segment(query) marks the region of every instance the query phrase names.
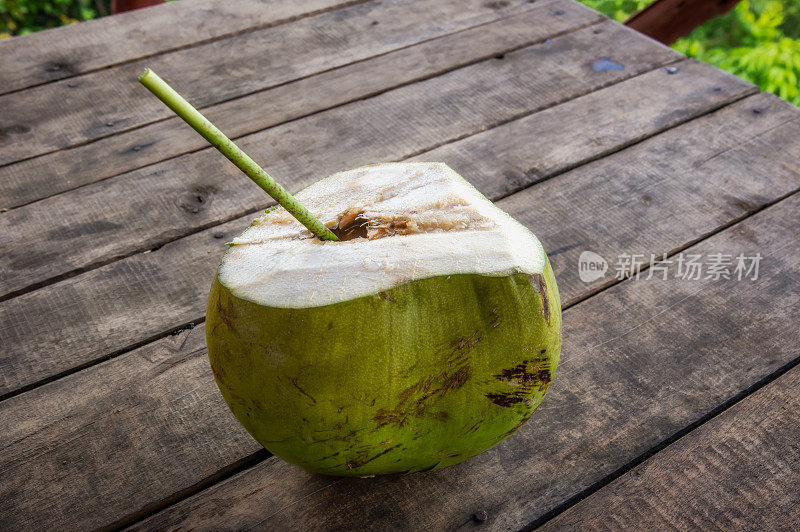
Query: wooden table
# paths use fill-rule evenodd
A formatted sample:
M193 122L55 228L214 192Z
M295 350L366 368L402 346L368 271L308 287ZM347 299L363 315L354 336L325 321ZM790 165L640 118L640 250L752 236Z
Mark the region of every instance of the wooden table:
M696 63L569 0L306 0L193 0L166 5L0 42L0 375L0 530L117 528L164 529L446 529L619 528L798 528L800 518L800 288L800 113L797 108L713 67ZM336 170L381 160L444 160L540 237L553 263L564 305L564 346L560 367L548 397L529 423L501 445L465 463L432 473L362 480L314 476L270 456L235 422L214 385L205 354L203 321L206 293L225 243L270 203L265 195L134 81L146 64L157 71L294 191ZM608 263L606 274L584 283L578 271L583 251L594 251ZM701 279L684 278L691 255L700 255ZM739 256L759 265L758 275L735 273ZM643 261L638 279L625 274L625 263ZM718 275L727 257L730 280Z

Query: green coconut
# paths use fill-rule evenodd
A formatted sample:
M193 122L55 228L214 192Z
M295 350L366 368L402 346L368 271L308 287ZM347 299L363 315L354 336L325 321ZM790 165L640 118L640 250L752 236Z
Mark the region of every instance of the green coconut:
M337 234L339 242L324 242L314 237L281 207L269 210L233 241L223 257L209 295L206 332L210 364L219 389L235 416L254 438L274 455L311 471L333 475L359 476L427 471L455 464L489 449L519 429L542 401L556 371L561 341L560 302L553 271L537 237L502 211L443 163L394 163L367 166L329 176L299 193L295 197Z

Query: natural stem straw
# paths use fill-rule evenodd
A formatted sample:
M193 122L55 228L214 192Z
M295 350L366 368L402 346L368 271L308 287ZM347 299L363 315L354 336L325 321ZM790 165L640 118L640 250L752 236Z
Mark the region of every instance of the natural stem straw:
M158 98L241 170L315 235L322 240L338 241L335 234L324 225L235 144L155 73L148 68L137 79Z

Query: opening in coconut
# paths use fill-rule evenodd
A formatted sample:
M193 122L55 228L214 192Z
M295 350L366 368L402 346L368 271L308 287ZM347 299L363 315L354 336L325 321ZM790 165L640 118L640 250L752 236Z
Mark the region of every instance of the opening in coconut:
M315 237L281 207L270 209L231 243L218 271L219 280L237 296L268 306L295 307L321 306L380 292L417 279L453 274L506 275L514 273L542 273L545 259L541 245L533 234L497 207L444 163L387 163L362 167L332 175L299 192L295 197L331 229L341 241L322 241Z
M363 209L351 208L339 215L336 223L327 225L340 241L346 241L358 238L364 238L369 240L398 235L410 235L438 229L448 230L441 224L434 225L428 224L420 225L413 216L415 212L407 214L403 213L388 213L376 212L368 213Z

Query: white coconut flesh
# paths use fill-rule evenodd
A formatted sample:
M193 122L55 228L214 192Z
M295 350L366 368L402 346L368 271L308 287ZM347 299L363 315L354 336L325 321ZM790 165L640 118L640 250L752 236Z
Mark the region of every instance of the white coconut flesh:
M294 195L298 201L341 236L341 242L324 242L315 237L282 207L269 210L232 242L220 265L217 278L233 295L262 305L283 308L305 308L327 305L378 293L408 282L431 277L461 274L501 276L517 273L542 274L545 263L545 254L539 241L531 232L493 204L444 163L385 163L365 166L331 175Z

